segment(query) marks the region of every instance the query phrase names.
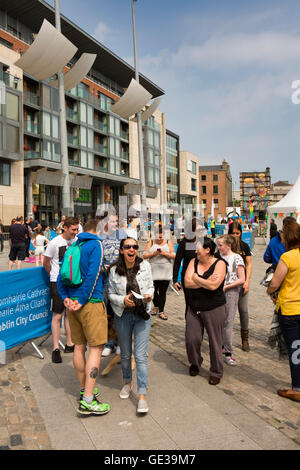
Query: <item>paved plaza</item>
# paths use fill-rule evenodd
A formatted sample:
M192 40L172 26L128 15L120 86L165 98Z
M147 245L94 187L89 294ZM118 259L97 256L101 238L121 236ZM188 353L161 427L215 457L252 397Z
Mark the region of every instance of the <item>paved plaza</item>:
M250 353L241 350L239 319L237 313L233 337L234 353L238 365L234 368L225 365L224 377L218 386L213 387L208 384L209 368L208 344L206 338L203 347L203 367L198 377L189 377L184 338L185 334L184 303L183 294L178 295L170 289L165 310L169 317L168 321L153 317L149 350L149 390L148 399L150 410L147 416L137 417L135 412L137 402L136 387L130 400L120 400L118 394L122 383L120 365L116 366L108 377L98 379L103 399L111 404L112 410L107 416L79 419L76 415L78 387L70 355L63 355L63 364L51 364L51 337L40 348L45 357L42 361L28 344L18 355L13 348L7 355L7 364L0 367L0 405L3 412L0 416L0 449L111 449L120 450L143 449L173 450L188 449L300 449L300 404L281 398L276 393L277 388L290 387L290 378L288 362L278 360L277 351L269 348L267 341L273 310L273 306L260 283L267 266L261 261L266 246L257 244L253 258L253 272L250 290L249 310L250 318ZM7 267L7 249L0 256L0 267L2 271ZM101 370L105 367L109 359L102 359Z

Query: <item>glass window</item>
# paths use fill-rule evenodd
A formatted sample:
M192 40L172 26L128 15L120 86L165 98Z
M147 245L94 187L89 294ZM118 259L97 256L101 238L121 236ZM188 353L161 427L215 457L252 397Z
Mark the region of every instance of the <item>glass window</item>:
M120 136L120 120L116 118L115 121L115 135Z
M196 162L192 161L192 173L195 174L196 174L196 168L197 170Z
M49 113L43 112L43 134L47 136L51 136L51 116Z
M160 136L159 134L155 132L154 135L154 145L156 148L160 148Z
M82 126L80 126L80 145L84 147L87 147L87 134L86 130L87 131L86 127Z
M111 134L114 134L115 132L115 125L114 127L115 122L113 116L109 116L109 130Z
M44 138L43 143L43 158L47 160L51 160L52 156L51 155L51 142L49 140L45 140Z
M90 169L94 169L94 157L93 153L88 153L88 168Z
M153 184L154 182L154 169L150 167L148 169L148 180L149 184Z
M218 194L218 186L216 185L217 186L213 186L213 192L214 194Z
M120 163L120 161L119 160L115 160L115 173L119 175L121 174Z
M50 109L51 108L51 104L50 99L51 101L50 92L50 87L43 85L42 88L42 94L43 102L43 106Z
M148 143L153 146L153 133L150 129L150 131L148 131Z
M89 100L89 86L81 82L78 85L77 96L83 98L87 100Z
M87 129L88 135L88 148L93 149L94 147L94 133L91 129Z
M120 141L117 139L115 139L115 155L116 157L120 157Z
M10 186L10 168L11 168L9 163L0 163L0 185Z
M154 153L153 149L148 149L148 154L149 164L153 164L152 165L154 164Z
M159 169L155 169L155 184L159 185L160 183L160 171Z
M52 97L52 109L56 110L54 111L59 111L59 94L58 89L54 88L51 89Z
M219 175L215 174L213 176L213 181L218 181L218 176Z
M110 155L113 155L114 157L115 153L115 140L113 138L109 138L109 151Z
M111 98L107 97L106 98L106 110L110 110L111 107L113 103L113 100Z
M82 150L81 151L81 167L86 168L87 168L87 152Z
M6 125L6 149L9 151L14 153L18 153L20 149L19 146L19 128L14 126L8 125Z
M59 121L58 116L52 115L52 136L55 138L59 138Z
M87 120L88 124L92 126L94 125L94 121L93 108L91 106L87 106Z
M202 194L206 194L206 186L202 186Z
M112 157L109 161L109 172L113 174L115 173L115 161Z
M7 92L6 95L6 114L7 118L15 121L19 121L19 97L11 93Z
M155 159L155 164L156 166L160 166L160 161L161 157L159 153L158 155L157 153L154 155Z
M58 162L62 161L61 160L60 149L60 143L53 142L53 161Z
M201 175L201 179L202 181L206 181L206 175Z
M85 103L80 102L80 121L86 123L87 121L87 117L86 115L87 111L87 107Z

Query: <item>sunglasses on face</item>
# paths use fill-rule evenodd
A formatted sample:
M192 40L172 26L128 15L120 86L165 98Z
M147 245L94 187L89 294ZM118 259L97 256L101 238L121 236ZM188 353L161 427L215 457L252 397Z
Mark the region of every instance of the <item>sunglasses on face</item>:
M139 246L136 244L134 245L123 245L123 249L128 250L131 248L135 249L133 250L138 250Z

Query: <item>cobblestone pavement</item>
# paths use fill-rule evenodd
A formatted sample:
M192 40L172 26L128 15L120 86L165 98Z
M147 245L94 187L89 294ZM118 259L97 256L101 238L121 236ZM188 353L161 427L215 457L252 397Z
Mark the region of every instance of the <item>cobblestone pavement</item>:
M288 361L279 361L277 351L270 348L267 344L267 340L273 312L273 305L267 296L265 288L259 285L267 266L261 259L265 250L265 245L257 245L253 259L253 270L249 298L249 322L250 338L249 342L251 350L249 353L242 351L241 346L240 334L239 315L236 314L233 337L233 355L238 363L237 367L225 366L223 378L218 388L235 399L250 410L300 445L300 404L278 396L276 392L278 388L290 388L291 384L289 366ZM165 311L168 315L168 322L154 316L151 332L151 341L170 354L183 364L189 365L186 354L185 342L184 298L182 292L179 297L174 292L169 290ZM200 376L208 378L209 374L209 353L207 336L202 347L204 361Z
M276 393L278 387L290 387L290 376L288 362L278 360L277 352L266 344L273 311L273 305L266 296L265 289L259 283L265 273L266 265L261 261L265 246L257 245L253 259L253 272L250 293L249 306L250 328L250 343L251 351L247 353L241 350L239 320L237 314L233 337L234 355L239 366L233 368L225 366L224 376L218 388L233 398L298 444L300 444L300 404L279 397ZM0 449L51 449L51 444L35 398L30 388L30 384L20 356L15 354L17 347L7 352L6 363L0 367L0 405L3 412L0 416ZM182 363L188 365L184 341L185 333L184 302L183 293L177 296L173 291L169 291L165 312L169 315L168 322L153 316L150 340ZM199 380L206 380L209 375L209 355L207 338L203 345L203 368L200 373ZM7 249L0 256L0 271L7 269Z

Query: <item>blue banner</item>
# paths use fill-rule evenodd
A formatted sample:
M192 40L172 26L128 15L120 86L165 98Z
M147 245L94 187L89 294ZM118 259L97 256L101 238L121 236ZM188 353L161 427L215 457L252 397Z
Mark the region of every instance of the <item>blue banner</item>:
M242 237L241 235L242 240L248 244L251 251L252 245L252 236L251 232L242 232Z
M43 267L35 267L37 268L24 269L2 272L0 274L0 339L5 345L5 349L9 349L25 342L44 335L51 331L51 326L52 314L50 311L50 285L49 276Z

